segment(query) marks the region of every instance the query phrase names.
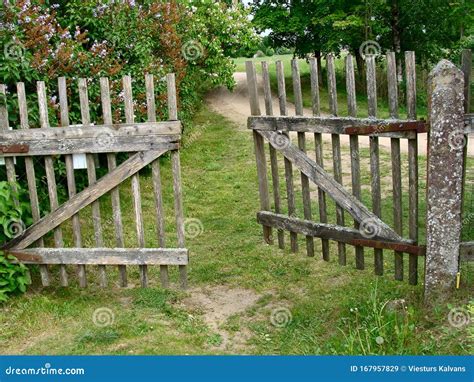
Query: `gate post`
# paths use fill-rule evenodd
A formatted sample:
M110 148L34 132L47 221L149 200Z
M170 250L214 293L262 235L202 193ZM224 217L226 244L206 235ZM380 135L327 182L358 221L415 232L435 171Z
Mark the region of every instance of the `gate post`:
M463 168L464 124L463 91L464 83L463 74L451 61L441 60L430 73L428 88L430 99L430 127L427 176L427 211L426 234L427 245L426 252L425 285L425 303L432 305L447 299L454 289L456 277L458 270L461 227L462 181Z

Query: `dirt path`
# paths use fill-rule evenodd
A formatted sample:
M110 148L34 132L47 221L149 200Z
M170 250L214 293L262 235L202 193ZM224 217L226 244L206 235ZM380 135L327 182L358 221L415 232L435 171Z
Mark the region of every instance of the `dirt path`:
M242 129L246 129L247 119L250 113L246 80L246 74L243 72L238 72L233 74L237 84L235 90L231 92L225 88L219 88L211 92L208 96L207 101L211 109L238 124ZM427 147L427 134L419 134L418 145L419 154L426 155ZM264 110L263 92L261 76L258 76L258 82L261 110ZM390 149L390 138L379 138L380 147ZM361 136L359 140L362 147L369 147L369 138L365 136ZM474 139L469 139L468 154L474 156ZM408 150L407 140L402 138L401 143L401 151L407 154ZM279 111L278 98L273 96L273 111ZM341 143L345 145L349 145L349 137L346 135L341 135ZM289 114L294 116L294 104L288 103ZM311 109L304 108L304 115L312 115ZM323 139L330 141L330 135L323 133Z

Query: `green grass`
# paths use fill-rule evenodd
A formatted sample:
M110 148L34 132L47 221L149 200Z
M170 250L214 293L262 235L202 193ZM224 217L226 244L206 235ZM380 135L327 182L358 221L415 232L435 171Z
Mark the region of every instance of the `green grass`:
M287 97L289 101L294 102L294 97L291 73L291 65L292 55L277 55L269 57L262 57L250 59L255 62L257 73L261 73L261 61L268 61L270 69L269 71L272 90L275 95L277 92L277 83L275 62L279 60L283 62L285 77L285 82ZM342 116L348 115L347 106L347 97L345 81L345 72L344 55L335 60L336 76L338 99L338 114ZM387 95L387 86L385 70L379 65L377 77L378 107L378 118L389 118L389 113ZM299 59L301 83L304 107L311 108L311 98L310 71L308 62L304 59ZM322 68L323 82L320 86L320 104L321 112L329 115L329 99L327 87L327 78L325 60L322 61ZM419 118L426 118L427 113L426 104L425 86L422 75L417 84L418 90L417 114ZM367 98L365 94L365 90L361 89L362 85L358 85L357 96L358 117L367 117ZM236 71L245 72L245 61L250 60L247 58L237 58L233 60L236 65ZM400 118L406 118L406 108L402 101L400 101Z
M1 354L220 354L226 352L254 354L471 354L468 328L456 329L448 324L447 317L450 306L439 306L433 313L422 309L422 285L412 286L393 280L393 253L385 251L385 276L373 275L372 251L366 250L366 271L355 270L352 249L348 248L348 265L344 267L337 264L336 246L331 244L331 262L321 261L320 244L316 239L317 257L309 258L305 255L304 238L299 238L300 250L296 255L263 243L261 228L254 217L259 207L252 138L248 131L239 129L224 118L204 108L195 118L194 125L186 134L181 157L186 217L200 219L204 228L202 235L186 241L191 253L189 272L190 292L166 291L158 287L159 269L149 266L151 289L139 289L138 269L129 266L130 288L122 289L115 286L118 278L116 268L108 267L110 287L102 290L97 284L97 271L88 266L90 286L85 290L79 289L71 268L71 288L60 288L56 279L50 288L39 287L37 270L32 272L34 283L26 295L13 298L0 309L0 330ZM203 313L184 304L185 299L205 287L247 288L258 296L257 302L244 311L234 314L217 330L206 324ZM146 174L142 178L142 195L147 245L156 245L151 180ZM173 226L172 182L169 160L162 161L169 246L174 245ZM472 268L465 266L462 270L462 284L452 301L453 307L473 306L468 289L473 281ZM122 204L127 245L135 245L129 188L126 184L121 187ZM109 308L114 314L114 323L106 327L97 327L91 319L97 308ZM270 317L273 310L282 306L291 312L292 318L284 328L272 325ZM248 341L237 348L222 349L223 330L231 337L240 333L248 333ZM382 308L387 301L402 298L407 301L408 309L402 314L391 313ZM87 244L92 245L92 229L90 225L90 211L81 214ZM101 199L103 217L110 216L110 200ZM105 223L106 243L113 243L113 229ZM388 197L384 202L384 216L391 216L390 201ZM177 283L177 270L173 269L170 280ZM384 152L381 160L385 169L389 166ZM72 242L66 226L64 232L67 243ZM378 336L383 338L383 344L376 343ZM297 212L303 213L300 203ZM330 216L334 207L330 205Z

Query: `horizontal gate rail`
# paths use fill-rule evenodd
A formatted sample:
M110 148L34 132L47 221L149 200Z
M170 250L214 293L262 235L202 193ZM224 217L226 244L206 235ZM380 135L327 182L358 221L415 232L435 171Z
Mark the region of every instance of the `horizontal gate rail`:
M28 264L74 265L82 264L83 265L188 265L188 250L183 248L32 248L30 249L16 250L14 249L5 251L9 254L15 257L23 263Z
M31 156L62 155L84 153L134 152L161 149L173 150L178 148L177 144L180 139L181 125L179 121L148 123L89 126L74 126L66 128L43 128L23 130L0 130L0 156Z
M419 133L425 133L429 131L430 127L429 122L422 120L405 120L368 118L338 117L329 116L325 117L309 116L249 116L247 124L249 129L256 130L316 133L358 135L366 135L383 137L413 139ZM466 114L464 117L464 134L471 134L474 130L474 114Z

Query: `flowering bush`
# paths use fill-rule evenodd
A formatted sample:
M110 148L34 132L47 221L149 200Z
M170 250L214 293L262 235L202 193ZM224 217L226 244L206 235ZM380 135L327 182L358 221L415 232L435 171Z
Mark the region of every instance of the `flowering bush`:
M115 119L119 121L122 117L120 90L122 76L129 73L134 79L135 105L138 119L146 115L146 99L144 91L144 74L149 73L155 75L159 102L164 103L166 99L164 94L165 83L159 80L167 73L174 71L179 94L181 118L188 119L199 98L199 92L204 87L220 85L233 86L233 64L228 56L245 46L254 44L256 39L245 10L241 7L232 8L222 2L209 0L153 1L138 1L128 0L119 2L80 0L50 2L45 0L15 0L1 11L0 38L4 54L0 55L0 80L8 85L10 91L15 92L15 81L24 81L30 97L31 108L35 107L35 80L46 81L51 95L52 123L57 122L56 78L60 76L68 77L74 95L76 78L83 77L95 80L102 76L110 77ZM90 96L92 119L100 122L98 81L91 81ZM71 120L79 122L78 100L71 99ZM11 121L18 121L16 108L9 104ZM33 119L32 124L38 123Z
M26 88L30 127L39 127L36 88L36 80L45 81L49 97L49 121L52 126L59 126L59 114L57 78L63 75L68 80L70 124L82 123L77 85L77 78L89 78L89 93L91 121L97 124L103 123L100 98L99 77L109 77L110 81L113 116L115 124L124 120L123 97L121 78L125 75L131 75L133 79L134 110L137 122L146 119L145 73L154 74L158 119L167 119L165 74L172 72L176 74L180 119L186 123L199 103L203 91L217 85L233 86L233 63L229 56L232 52L254 44L257 38L250 24L247 13L242 7L232 8L222 2L210 0L135 1L131 0L114 1L102 0L58 0L54 3L47 0L14 0L0 10L0 82L7 85L8 92L16 93L16 82L23 81ZM48 210L48 199L46 175L43 167L37 166L37 174L42 213ZM55 169L60 200L67 198L65 180L65 166L63 160L55 160ZM6 96L10 125L18 129L19 119L16 96L10 93ZM76 180L80 191L87 182L86 173L78 171ZM24 171L21 160L17 166L17 172L24 183ZM0 166L0 179L4 179L4 166Z

